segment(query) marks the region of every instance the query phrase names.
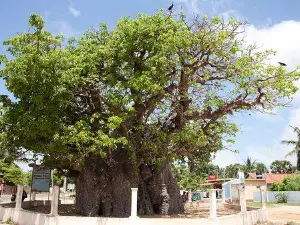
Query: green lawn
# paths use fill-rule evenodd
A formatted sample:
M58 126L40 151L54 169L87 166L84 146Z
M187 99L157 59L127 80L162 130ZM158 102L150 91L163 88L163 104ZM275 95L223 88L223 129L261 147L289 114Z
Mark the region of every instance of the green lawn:
M270 208L284 206L300 206L300 203L268 203L266 204L267 208ZM252 203L247 203L247 205L248 207L259 208L261 207L261 203L259 202L250 202Z

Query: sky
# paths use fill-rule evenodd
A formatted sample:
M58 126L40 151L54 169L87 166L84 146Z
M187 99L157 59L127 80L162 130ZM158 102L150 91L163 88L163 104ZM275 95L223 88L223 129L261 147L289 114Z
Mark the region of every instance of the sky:
M28 19L30 14L38 13L46 20L46 29L55 34L61 33L67 37L79 37L83 32L92 27L97 27L98 23L106 22L111 29L119 19L125 16L134 16L139 13L146 13L153 14L158 9L162 8L167 9L173 2L169 0L112 0L108 1L94 0L75 0L71 1L65 0L14 0L8 1L0 0L0 54L5 52L2 42L20 32L28 30ZM220 15L226 18L233 16L240 20L248 21L246 42L258 44L263 49L273 49L278 52L273 62L281 61L286 63L290 71L300 63L300 0L285 1L281 0L180 0L174 0L174 10L183 9L186 14L190 16L197 14L212 16ZM300 91L295 94L291 107L274 110L273 114L247 113L235 115L233 119L238 124L240 131L236 137L236 143L230 147L240 153L234 153L230 151L222 151L217 154L213 162L222 167L232 163L243 163L248 156L269 166L272 161L285 159L286 154L292 148L281 144L281 140L296 139L289 125L300 126ZM0 80L0 94L8 94L4 82ZM296 156L287 158L295 164ZM300 87L300 82L296 85Z

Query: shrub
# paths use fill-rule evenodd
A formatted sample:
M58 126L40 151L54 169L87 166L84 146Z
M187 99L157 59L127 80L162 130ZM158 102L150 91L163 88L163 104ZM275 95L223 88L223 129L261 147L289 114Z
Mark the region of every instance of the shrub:
M277 201L277 203L287 203L288 201L288 194L286 193L281 192L277 194L276 193L275 197Z

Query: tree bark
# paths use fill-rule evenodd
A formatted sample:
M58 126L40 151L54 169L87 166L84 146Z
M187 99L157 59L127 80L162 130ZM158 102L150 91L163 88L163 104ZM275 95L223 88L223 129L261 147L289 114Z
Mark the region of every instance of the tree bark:
M82 169L78 174L76 188L76 208L78 213L85 216L122 217L129 217L131 213L131 189L134 185L133 167L128 162L127 158L123 153L119 158L120 160L111 162L109 164L99 157L92 157L88 159ZM140 216L158 214L161 208L162 202L161 196L162 184L166 184L167 190L170 196L169 205L169 214L174 214L183 213L184 209L177 183L171 173L169 165L167 162L159 169L152 169L146 165L139 166L138 201L138 213Z

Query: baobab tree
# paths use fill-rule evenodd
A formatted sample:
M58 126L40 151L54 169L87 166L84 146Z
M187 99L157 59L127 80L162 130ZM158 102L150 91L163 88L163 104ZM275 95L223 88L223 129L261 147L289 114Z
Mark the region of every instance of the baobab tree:
M268 59L276 53L270 50L260 51L253 45L247 45L244 39L245 23L232 20L226 22L219 18L197 17L190 24L183 16L179 18L160 12L153 15L140 14L135 18L126 17L119 20L115 28L110 30L104 23L97 29L89 30L79 38L70 38L67 43L61 35L54 36L44 28L44 21L37 15L31 15L29 20L30 30L19 34L3 42L7 49L7 54L1 56L1 66L0 75L5 81L7 89L14 95L14 99L1 95L2 104L0 148L16 158L28 151L41 155L43 164L48 167L71 172L76 176L76 208L81 215L126 217L130 215L130 205L131 187L139 187L138 209L140 214L154 214L161 206L161 184L165 184L170 198L168 202L170 214L184 212L177 184L170 171L170 163L180 160L187 160L192 164L209 161L212 154L222 149L224 144L232 141L237 129L230 116L243 111L255 110L264 111L283 106L297 90L293 83L300 77L297 70L289 72L283 67L268 64Z

